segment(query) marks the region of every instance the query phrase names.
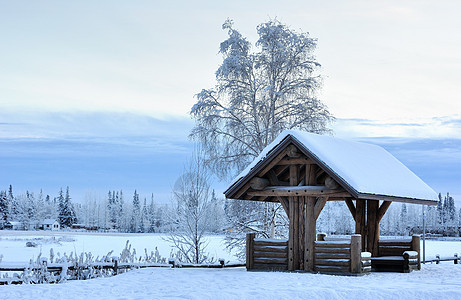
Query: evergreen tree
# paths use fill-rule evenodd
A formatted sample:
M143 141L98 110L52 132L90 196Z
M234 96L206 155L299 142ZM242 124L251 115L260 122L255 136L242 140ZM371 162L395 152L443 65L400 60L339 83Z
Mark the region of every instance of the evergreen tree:
M444 198L443 208L444 216L444 223L448 225L448 224L453 225L455 218L456 210L453 197L450 196L448 192Z
M0 229L3 229L4 225L8 220L8 201L6 191L0 191Z
M406 235L407 231L408 216L407 215L407 207L405 203L402 203L401 207L400 218L400 234L402 235Z
M130 223L130 231L133 232L138 232L139 227L140 223L140 208L139 193L138 195L136 189L133 196L132 213Z
M12 185L9 185L8 193L7 197L7 201L9 206L9 210L8 208L9 214L8 219L10 220L14 220L17 218L18 212L18 204L13 194L13 190Z
M62 227L71 227L72 224L76 222L76 218L74 210L72 205L69 190L69 186L68 188L67 186L65 198L61 187L59 195L58 197L59 209L59 221Z
M140 232L147 232L149 227L149 219L147 205L146 201L147 201L145 197L144 200L143 207L141 213L141 218L140 227L139 225Z
M125 204L124 203L123 192L121 189L119 195L117 192L118 200L117 219L117 229L120 231L124 231L124 232L128 231L126 227L127 225L126 217L124 213L124 209Z
M43 192L42 189L41 189L37 198L35 202L35 218L38 224L39 223L46 219L45 213L46 215L46 207L43 196Z
M438 225L444 226L444 214L443 199L441 193L438 194L437 212Z
M157 232L155 228L159 226L156 226L156 207L153 194L151 196L151 201L148 209L149 223L150 225L148 231L151 232Z

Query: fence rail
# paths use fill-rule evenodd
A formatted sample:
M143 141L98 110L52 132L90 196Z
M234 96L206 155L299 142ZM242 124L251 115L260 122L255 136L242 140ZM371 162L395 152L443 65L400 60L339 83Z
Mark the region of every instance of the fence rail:
M0 272L24 272L28 270L33 272L44 271L60 276L63 270L72 271L79 273L86 271L92 268L99 270L112 270L112 275L118 275L120 270L126 270L142 268L162 267L171 268L216 268L239 267L243 267L246 265L242 263L227 263L223 260L219 260L219 263L203 264L183 263L179 263L172 259L169 260L168 264L164 263L152 263L148 262L132 263L120 262L115 258L112 262L97 262L83 265L63 263L54 263L46 264L48 263L30 265L22 264L14 264L0 263ZM0 285L11 284L23 284L23 278L16 276L14 277L0 278ZM78 277L74 279L82 279ZM31 282L35 284L39 282Z
M452 261L455 263L453 264L458 264L461 258L459 257L457 253L456 253L451 257L441 257L441 256L437 254L435 258L436 259L431 259L422 261L422 263L426 264L427 263L434 263L438 264L442 261Z

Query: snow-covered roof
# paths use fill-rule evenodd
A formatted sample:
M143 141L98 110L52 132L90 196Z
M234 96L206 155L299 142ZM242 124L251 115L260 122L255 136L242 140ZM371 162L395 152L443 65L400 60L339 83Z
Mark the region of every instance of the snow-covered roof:
M308 156L335 175L341 185L347 190L352 191L357 195L362 194L377 195L433 201L437 200L437 193L392 155L380 146L366 143L351 141L324 135L320 135L294 130L285 130L270 144L266 147L254 161L233 180L229 188L225 193L227 195L228 191L244 179L270 155L284 141L289 137Z
M5 224L11 224L9 225L15 226L22 225L22 223L18 221L9 221Z
M45 219L40 223L43 225L51 225L55 223L56 222L58 222L54 219Z

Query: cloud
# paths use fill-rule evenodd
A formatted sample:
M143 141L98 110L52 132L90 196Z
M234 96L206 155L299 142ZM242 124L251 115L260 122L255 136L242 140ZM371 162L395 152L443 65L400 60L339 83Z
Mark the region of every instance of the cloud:
M405 123L401 119L395 120L376 120L356 118L338 118L333 126L333 130L337 136L350 137L399 137L422 138L461 138L461 114L456 114L449 116L417 119L419 120L408 119Z
M25 112L11 114L5 113L0 113L0 119L7 121L0 123L0 142L7 143L25 144L36 141L36 145L57 144L64 141L68 144L83 145L102 145L109 145L121 147L144 148L154 152L183 152L186 144L189 144L188 135L193 125L192 119L173 117L163 120L143 115L129 113L89 112L64 113L60 112L37 112L29 113ZM54 147L50 147L51 152Z

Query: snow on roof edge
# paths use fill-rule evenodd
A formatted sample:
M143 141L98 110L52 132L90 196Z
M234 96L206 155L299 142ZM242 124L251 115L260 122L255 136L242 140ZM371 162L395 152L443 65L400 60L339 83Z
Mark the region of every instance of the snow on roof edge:
M248 175L266 158L289 136L299 143L304 149L337 177L343 181L342 183L358 194L364 194L421 200L430 202L437 201L437 193L402 163L386 150L380 146L373 144L347 140L324 135L320 135L296 130L284 130L274 141L264 148L258 156L241 172L231 182L229 186L223 194L226 194L234 187L238 184ZM397 171L404 177L413 181L413 185L406 191L400 191L391 187L395 184L392 177L388 181L383 183L383 187L377 188L375 182L371 182L363 179L360 172L354 170L344 169L340 158L336 159L335 153L346 153L346 159L349 152L345 151L333 151L329 148L345 145L356 148L371 156L374 161L375 155L378 161L377 168L385 174L393 172L387 172L387 168L379 164L380 159L385 163L390 162ZM351 157L357 160L357 156L352 153ZM362 163L362 168L367 166L366 163ZM359 163L362 161L360 156ZM347 161L343 156L343 160Z

